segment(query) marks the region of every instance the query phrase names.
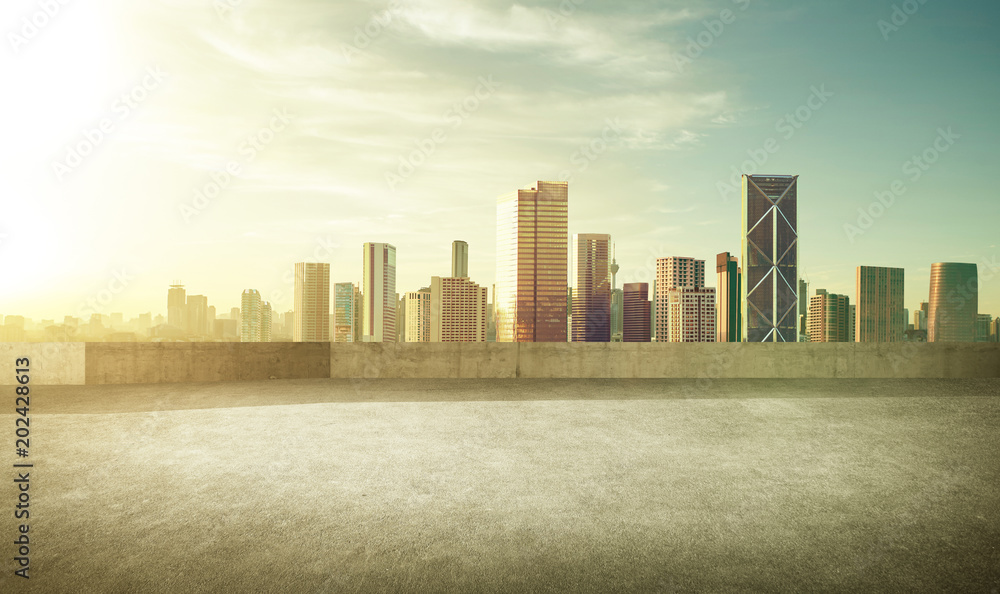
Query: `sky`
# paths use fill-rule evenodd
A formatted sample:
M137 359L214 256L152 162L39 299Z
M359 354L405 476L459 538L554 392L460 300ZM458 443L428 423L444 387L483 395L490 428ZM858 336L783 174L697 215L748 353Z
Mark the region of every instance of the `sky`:
M205 294L221 314L238 305L243 289L257 288L279 313L292 309L292 266L297 261L330 262L333 282L361 282L363 242L389 242L397 247L397 289L402 293L428 285L431 275L449 275L452 240L469 242L471 280L487 286L494 283L496 197L539 180L569 180L569 233L610 233L617 249L618 283L652 281L657 257L692 256L713 263L716 253L741 251L739 173L798 174L800 273L812 286L854 297L857 265L904 267L908 309L927 301L930 263L952 261L980 265L980 312L1000 315L1000 202L992 175L1000 129L1000 38L995 33L1000 5L986 1L898 0L539 1L461 0L322 1L316 0L8 0L0 10L0 105L5 121L0 157L0 314L55 319L92 311L165 314L167 285L180 280L191 294Z

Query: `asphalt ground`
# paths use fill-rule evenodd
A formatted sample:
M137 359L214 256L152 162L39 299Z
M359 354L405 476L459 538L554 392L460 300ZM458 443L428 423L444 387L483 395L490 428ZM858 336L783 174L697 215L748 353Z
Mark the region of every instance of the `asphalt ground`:
M8 461L1 478L0 592L457 592L916 591L1000 592L1000 380L277 380L205 384L35 387L31 395L30 457L14 456L14 389L0 419L0 441ZM30 581L15 577L17 485L12 463L30 462Z

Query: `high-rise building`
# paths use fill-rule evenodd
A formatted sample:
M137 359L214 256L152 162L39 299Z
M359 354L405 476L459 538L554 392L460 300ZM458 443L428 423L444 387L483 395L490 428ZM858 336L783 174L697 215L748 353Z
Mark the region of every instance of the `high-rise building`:
M609 342L611 338L611 279L609 262L610 235L585 233L573 235L574 256L573 261L573 273L574 289L572 303L572 342Z
M187 326L186 319L187 306L186 299L186 292L183 285L176 281L168 290L167 324L181 330L186 330Z
M741 297L741 282L742 276L737 257L725 252L717 255L717 309L716 342L742 342L742 330L740 301Z
M682 286L671 289L667 292L667 318L669 322L668 337L668 342L716 342L716 329L717 306L716 301L716 289L711 287L704 287L692 288Z
M651 331L650 316L651 312L649 296L649 283L625 283L623 287L623 309L622 342L651 342Z
M407 292L404 297L405 319L405 342L430 342L431 302L431 290L426 288L416 292Z
M811 342L851 342L851 309L850 302L848 296L829 293L823 289L819 289L811 299L808 317L808 332Z
M498 342L567 342L568 182L537 181L537 183L497 198L497 277L495 303Z
M261 308L260 335L260 342L271 342L272 338L273 313L271 305L266 301L261 301Z
M975 342L990 342L990 332L992 321L992 316L989 314L977 314Z
M334 319L333 342L354 342L355 334L355 322L356 318L355 305L358 299L358 290L356 285L350 282L344 282L334 284Z
M705 261L687 257L657 258L657 271L655 289L656 307L655 335L658 342L677 342L670 334L671 325L670 316L672 311L669 306L671 290L683 288L693 291L703 290L705 286ZM714 342L714 320L712 324ZM714 288L712 292L713 300L715 296ZM680 299L677 303L683 303L684 299ZM713 311L715 306L713 302Z
M364 300L364 296L359 287L359 289L355 292L355 298L354 311L355 319L353 331L354 333L354 342L361 342L363 337Z
M931 270L928 316L928 342L974 342L976 321L978 313L978 268L977 264L957 263L933 263Z
M187 299L185 319L186 324L184 328L186 332L200 336L209 335L208 324L208 300L206 296L200 295L187 295Z
M456 240L452 246L452 271L451 276L454 278L469 278L468 267L468 256L469 252L468 243L464 241Z
M395 342L397 338L396 315L397 302L396 285L396 247L386 243L366 242L364 246L363 263L363 280L364 310L362 329L362 342Z
M241 342L262 342L261 323L262 302L259 292L254 289L248 289L243 291L241 298L240 321L241 319L240 336Z
M330 342L329 318L330 314L330 263L299 262L294 264L294 326L292 337L293 342Z
M857 342L902 342L905 331L906 316L904 309L904 269L866 266L859 266L856 270L856 307L857 317L855 334Z
M743 274L741 302L745 341L750 342L798 342L798 322L797 318L798 294L797 176L761 175L744 175L742 179L742 221L743 245L742 252Z
M919 309L914 312L913 321L915 330L920 330L927 331L927 315L929 306L928 302L922 302Z
M991 324L990 337L992 343L1000 342L1000 317L996 317Z
M430 342L485 342L487 337L488 289L480 286L467 278L444 278L436 276L432 278L430 290Z

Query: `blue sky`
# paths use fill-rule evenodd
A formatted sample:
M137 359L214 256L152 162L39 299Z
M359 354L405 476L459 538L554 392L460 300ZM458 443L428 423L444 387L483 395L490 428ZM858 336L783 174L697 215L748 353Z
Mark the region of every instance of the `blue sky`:
M401 0L372 2L194 0L70 2L45 19L37 2L17 0L2 7L4 89L1 101L10 121L0 157L0 191L7 215L0 219L0 313L51 319L95 308L106 313L165 312L167 285L177 278L224 313L237 304L242 289L255 287L282 312L292 307L289 272L296 260L330 261L334 281L361 281L361 243L382 240L398 246L398 290L415 290L448 271L452 239L470 242L470 276L485 286L494 282L495 198L537 180L570 179L570 233L610 233L616 244L620 282L652 280L654 258L681 255L712 260L718 251L740 251L739 199L724 186L749 164L762 173L799 174L800 272L816 287L853 296L856 265L905 267L907 308L926 300L930 263L941 261L977 262L981 273L980 311L1000 316L1000 205L990 175L997 146L1000 42L992 31L1000 8L988 2L776 1L661 2Z

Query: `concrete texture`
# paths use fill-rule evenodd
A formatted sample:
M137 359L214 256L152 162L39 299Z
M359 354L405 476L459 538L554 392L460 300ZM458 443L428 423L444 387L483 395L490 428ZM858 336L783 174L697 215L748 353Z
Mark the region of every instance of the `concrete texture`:
M1000 380L712 380L327 380L45 388L33 393L32 578L27 585L13 577L7 561L0 577L0 591L79 592L446 592L943 591L990 592L1000 587ZM13 482L4 479L0 499L13 502ZM13 518L4 513L1 534L12 535Z
M14 364L18 358L27 357L30 361L30 385L81 385L85 383L85 343L6 343L0 342L0 385L6 386L17 385L14 370L18 367Z
M116 384L221 381L306 378L330 378L329 343L86 343L86 384Z

